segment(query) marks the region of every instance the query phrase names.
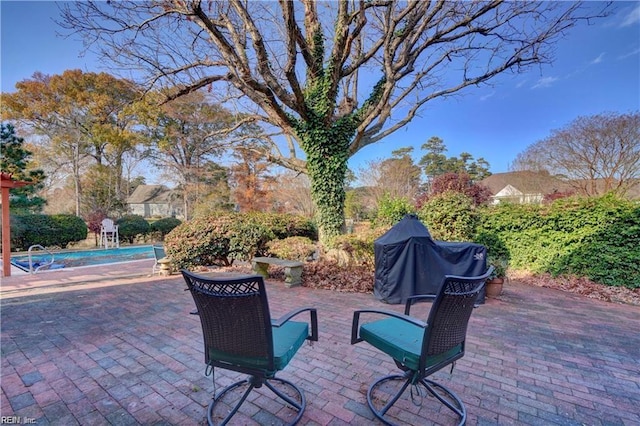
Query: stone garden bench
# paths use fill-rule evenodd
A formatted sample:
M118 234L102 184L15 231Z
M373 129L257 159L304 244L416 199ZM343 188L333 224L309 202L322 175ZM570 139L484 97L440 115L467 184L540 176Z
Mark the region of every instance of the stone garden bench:
M269 257L257 257L252 259L252 267L254 272L268 279L268 269L270 265L276 265L284 268L286 287L292 287L301 285L302 281L301 277L302 273L303 262L287 260Z

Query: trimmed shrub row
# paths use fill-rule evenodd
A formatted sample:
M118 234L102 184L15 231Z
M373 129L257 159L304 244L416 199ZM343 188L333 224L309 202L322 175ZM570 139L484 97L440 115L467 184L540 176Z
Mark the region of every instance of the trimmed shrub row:
M607 285L640 288L640 204L611 196L584 198L576 197L560 199L546 205L516 204L500 204L496 206L475 207L470 199L463 194L450 192L432 197L418 212L418 216L428 228L434 239L448 241L473 241L487 246L490 259L508 262L510 268L537 273L549 273L554 276L567 275L586 277L595 282ZM380 235L360 232L356 234L338 236L333 243L333 247L347 254L351 264L373 265L373 242ZM406 208L394 208L405 204L400 201L388 204L393 207L384 211L391 214L384 216L392 222L398 222Z
M267 251L267 243L272 240L298 236L317 240L317 232L313 223L307 219L289 214L255 213L221 213L212 216L196 218L182 224L169 233L165 239L165 249L167 254L178 268L184 268L214 265L231 265L234 260L248 260L257 255L264 255Z
M32 245L41 245L45 247L55 247L66 248L69 243L74 242L81 241L87 238L87 227L82 218L73 215L63 214L54 215L32 214L27 215L12 215L11 220L11 241L12 249L16 251L26 251Z
M489 234L504 244L510 258L511 267L536 273L550 273L554 276L569 274L588 278L595 282L607 285L640 288L640 204L620 199L612 195L600 197L560 199L548 205L499 205L482 211L479 232Z
M13 251L26 251L30 246L38 244L47 247L54 247L67 248L68 244L86 239L89 230L83 219L74 215L63 214L55 215L29 214L27 215L11 215L11 243ZM119 227L119 234L121 241L133 243L136 238L145 237L151 235L156 239L162 240L170 231L181 223L179 219L171 218L162 219L149 224L143 217L136 215L128 215L116 220Z
M640 288L640 204L609 195L596 198L564 198L547 205L502 204L478 209L455 193L446 193L434 198L417 212L435 239L454 241L474 241L488 246L490 255L509 260L511 268L533 272L581 276L606 285ZM247 260L254 256L268 253L285 258L306 258L312 249L311 241L317 240L317 230L313 223L305 218L288 214L256 213L221 213L210 217L197 219L181 224L176 218L166 218L149 224L141 216L129 215L117 221L121 238L132 243L135 238L152 234L165 238L165 248L179 268L217 264L230 265L236 259ZM84 240L87 235L87 225L74 215L13 215L12 220L12 249L25 250L32 245L66 248L69 243ZM369 232L339 236L333 242L332 247L349 254L356 264L373 266L373 241L385 231L385 227ZM391 207L389 216L398 216L405 211L404 205ZM289 237L303 237L308 239L293 239Z
M150 236L155 240L164 240L165 236L182 222L175 218L165 218L149 223L142 216L136 215L126 215L116 221L118 228L118 232L121 240L133 244L136 239L143 238Z

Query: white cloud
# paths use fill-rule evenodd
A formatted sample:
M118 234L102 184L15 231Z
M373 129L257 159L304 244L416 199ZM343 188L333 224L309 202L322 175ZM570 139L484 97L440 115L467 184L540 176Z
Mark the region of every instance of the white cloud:
M640 48L636 48L636 49L618 57L617 59L621 60L636 55L640 53Z
M640 22L640 6L637 6L636 8L632 10L630 14L626 16L620 26L623 27L630 26Z
M526 84L527 80L522 80L524 81L521 81L516 84L516 88L520 88Z
M596 58L589 63L592 65L597 64L602 62L604 57L605 53L603 52Z
M546 88L551 86L554 83L560 79L556 77L545 77L540 79L539 79L536 84L531 88L533 89L542 88Z
M484 101L494 96L496 92L494 91L490 93L482 96L480 97L480 101Z

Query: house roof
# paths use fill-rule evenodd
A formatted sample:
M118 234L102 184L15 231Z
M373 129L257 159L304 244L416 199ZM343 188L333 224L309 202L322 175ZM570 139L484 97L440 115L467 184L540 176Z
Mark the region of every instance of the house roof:
M492 195L495 195L509 185L524 194L550 194L556 192L564 192L571 189L570 185L557 178L546 173L527 171L517 171L517 172L495 173L479 182L490 189Z
M165 204L173 202L176 197L176 192L163 185L138 185L127 201L128 204L143 204L147 203L158 204Z

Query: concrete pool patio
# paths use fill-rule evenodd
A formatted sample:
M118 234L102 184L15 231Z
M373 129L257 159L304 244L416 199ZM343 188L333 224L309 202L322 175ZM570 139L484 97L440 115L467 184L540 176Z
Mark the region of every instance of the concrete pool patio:
M99 267L3 279L1 304L2 416L19 416L36 424L83 425L181 425L206 424L206 411L213 389L210 377L205 377L199 318L188 314L195 307L181 276L149 277L152 262L107 269ZM594 425L640 425L640 307L608 303L554 290L511 283L498 300L491 300L474 311L470 322L466 356L458 362L451 377L447 369L434 377L457 392L466 404L469 424ZM373 379L397 370L388 357L366 344L349 345L352 310L368 307L402 310L400 305L383 305L371 295L285 287L283 282L269 280L267 285L273 317L307 304L318 308L320 341L304 346L280 375L301 385L309 402L300 425L377 424L366 404L366 390ZM277 424L280 407L272 403L269 393L254 395L233 424ZM398 422L417 425L440 423L443 419L426 400L421 408L410 403ZM237 376L223 370L215 370L218 388Z

